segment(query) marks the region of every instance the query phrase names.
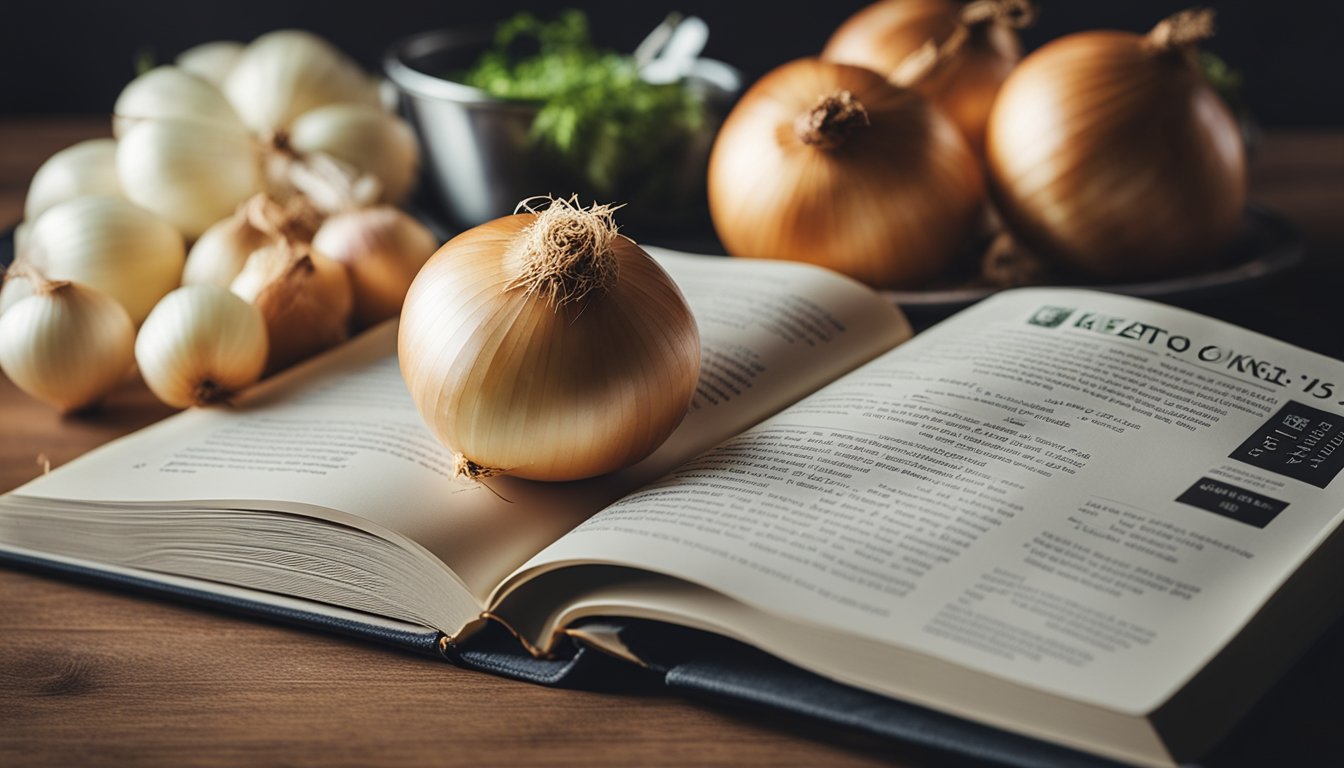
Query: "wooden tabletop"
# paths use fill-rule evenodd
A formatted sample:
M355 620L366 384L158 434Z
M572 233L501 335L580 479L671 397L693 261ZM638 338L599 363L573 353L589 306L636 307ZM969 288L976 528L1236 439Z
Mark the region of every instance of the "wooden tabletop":
M442 765L948 765L956 762L893 743L791 718L657 693L623 694L548 689L453 668L445 663L323 634L18 570L0 568L0 766L129 764ZM1256 199L1291 218L1304 235L1306 265L1267 287L1204 300L1200 307L1337 356L1344 356L1336 292L1344 283L1334 263L1344 258L1344 133L1269 133L1256 154L1252 181ZM1209 761L1212 766L1280 764L1291 754L1314 759L1344 756L1343 706L1331 697L1344 688L1344 631L1337 629L1252 714ZM63 419L0 378L0 492L14 488L43 470L169 414L140 384L127 384L98 413ZM0 120L0 226L18 222L28 181L44 158L79 139L108 134L107 119L7 119Z

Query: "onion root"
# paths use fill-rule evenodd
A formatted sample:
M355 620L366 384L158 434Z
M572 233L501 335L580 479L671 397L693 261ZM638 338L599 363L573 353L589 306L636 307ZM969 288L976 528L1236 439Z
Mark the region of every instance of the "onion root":
M616 206L596 203L587 210L578 205L576 200L552 199L549 206L538 213L535 221L519 233L510 261L515 273L506 290L522 289L527 296L542 296L553 309L577 304L592 294L604 294L617 279L618 263L610 246L619 232L613 216Z

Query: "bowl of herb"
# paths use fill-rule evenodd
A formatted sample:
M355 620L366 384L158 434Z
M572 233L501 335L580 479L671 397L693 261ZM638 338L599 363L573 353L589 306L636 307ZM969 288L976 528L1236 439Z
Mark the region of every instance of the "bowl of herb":
M395 44L383 60L386 74L399 91L402 108L419 135L426 160L426 180L452 224L469 227L512 212L521 200L541 194L631 204L628 219L667 223L702 216L707 157L719 124L740 90L741 76L725 63L696 57L704 41L703 21L671 17L630 55L595 46L583 13L569 9L550 21L523 12L493 29L446 29L418 34Z

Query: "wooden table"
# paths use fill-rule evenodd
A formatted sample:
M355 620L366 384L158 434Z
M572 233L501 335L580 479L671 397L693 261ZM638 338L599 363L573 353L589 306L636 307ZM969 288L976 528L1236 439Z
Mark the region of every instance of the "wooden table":
M903 746L794 719L670 696L557 691L456 669L440 662L313 632L0 567L0 766L97 764L476 765L878 765L947 765L950 761ZM1202 301L1198 307L1344 358L1344 334L1338 330L1344 254L1344 133L1269 134L1255 158L1254 197L1293 219L1305 235L1307 263L1293 274L1255 291ZM1337 629L1281 684L1209 761L1214 766L1286 764L1292 757L1344 760L1343 706L1328 697L1344 688L1344 630ZM169 414L142 386L125 386L95 415L62 419L0 378L0 492L117 436ZM107 133L106 119L0 119L0 225L18 221L28 180L45 157L77 140Z

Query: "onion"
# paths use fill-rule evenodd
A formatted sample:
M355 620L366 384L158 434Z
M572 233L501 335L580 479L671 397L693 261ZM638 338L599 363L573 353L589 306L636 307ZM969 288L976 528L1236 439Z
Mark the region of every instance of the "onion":
M344 265L349 273L353 296L352 325L357 331L398 315L410 285L425 262L435 253L440 241L428 228L405 212L391 206L376 206L342 212L325 220L312 239L313 247L322 254Z
M182 237L172 225L122 198L83 196L64 201L46 210L32 225L18 260L29 263L50 279L74 281L107 294L125 307L135 325L141 323L155 304L180 283L185 257L185 245Z
M991 115L987 138L988 161L995 198L1010 229L1041 256L1090 276L1117 280L1176 274L1202 268L1238 231L1245 198L1245 160L1238 123L1203 76L1194 57L1193 44L1212 33L1212 12L1185 12L1160 23L1149 35L1103 31L1079 33L1052 42L1026 58L1005 83Z
M259 193L237 207L233 215L214 224L197 239L188 253L182 276L183 285L210 284L227 288L243 269L253 252L284 239L310 243L321 221L321 214L311 207L303 196L295 196L282 205L264 193Z
M978 153L983 153L985 127L996 92L1023 54L1016 31L1034 20L1034 10L1027 0L980 0L968 4L951 0L882 0L859 11L842 24L828 40L821 57L826 60L867 67L904 86L902 65L930 41L941 51L934 70L912 87L933 101L958 127L970 146Z
M215 285L191 285L181 287L164 297L149 314L135 339L134 353L141 375L149 389L164 403L179 408L226 402L232 395L256 382L262 374L268 355L268 339L266 325L259 309L223 287Z
M49 280L24 264L15 271L22 273L32 292L12 305L0 319L0 370L25 392L67 413L93 405L118 386L132 366L135 328L126 310L117 300L93 288L75 282Z
M230 286L230 290L259 309L265 322L269 346L266 367L267 373L273 373L346 341L352 304L350 279L344 266L317 253L310 244L284 238L280 239L253 252Z
M699 334L684 298L666 273L634 242L616 233L608 205L582 210L556 200L545 211L503 217L464 232L440 248L413 281L403 309L399 335L399 356L403 376L420 412L438 439L458 455L458 474L477 479L504 473L535 480L573 480L613 471L642 459L664 441L685 415L697 383L700 356Z
M746 93L724 123L711 154L708 183L710 208L715 228L728 252L737 256L805 261L832 268L876 287L915 287L928 282L948 266L983 206L983 183L977 162L954 126L918 93L892 85L871 70L805 58L780 67L765 76Z

